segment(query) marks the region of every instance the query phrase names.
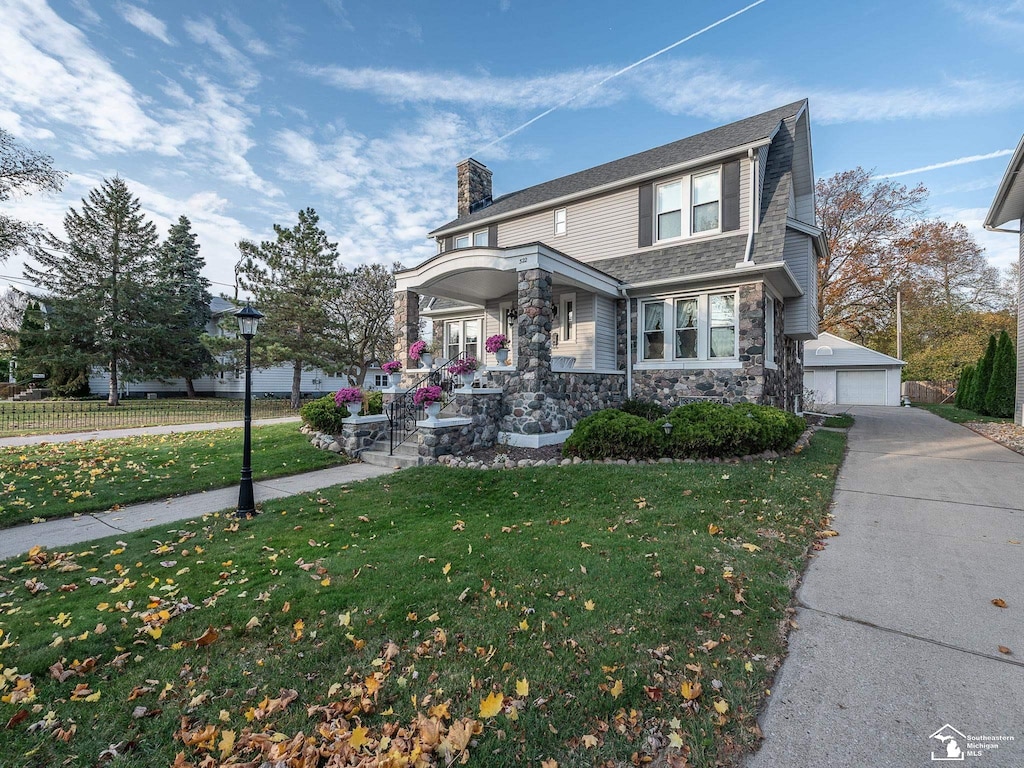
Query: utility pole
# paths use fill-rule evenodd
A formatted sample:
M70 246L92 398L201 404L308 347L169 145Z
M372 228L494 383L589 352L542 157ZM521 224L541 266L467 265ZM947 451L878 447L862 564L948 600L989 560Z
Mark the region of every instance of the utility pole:
M901 297L901 291L897 288L896 295L896 356L898 359L902 359L902 320Z

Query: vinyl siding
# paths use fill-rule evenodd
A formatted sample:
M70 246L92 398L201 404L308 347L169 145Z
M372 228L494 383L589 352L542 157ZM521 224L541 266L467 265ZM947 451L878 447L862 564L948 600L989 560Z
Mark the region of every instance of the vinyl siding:
M616 309L614 300L603 296L597 296L595 313L596 323L596 330L595 367L599 370L615 370L617 365L616 354Z
M574 367L578 369L594 369L595 326L594 317L594 296L580 291L562 291L554 293L553 304L560 307L563 296L574 293L576 302L575 313L576 317L575 340L570 342L561 338L562 318L561 311L552 324L552 333L559 336L558 346L552 343L551 356L571 356L576 358Z
M637 187L633 186L597 197L563 206L553 206L549 209L498 223L497 247L509 247L538 241L581 261L589 262L626 255L637 252L639 206ZM740 231L748 226L751 202L750 166L748 162L740 161ZM560 236L554 236L554 209L563 207L567 209L567 234ZM695 173L718 166L709 166L691 171ZM665 243L651 247L662 248Z
M805 292L803 296L787 299L785 303L785 316L784 331L789 337L808 339L817 334L817 312L816 303L817 299L815 267L813 263L813 246L809 236L789 229L786 234L783 255L784 260Z
M253 398L257 398L269 392L279 395L287 394L291 392L292 368L285 366L276 366L268 369L254 369L252 383ZM237 398L243 397L245 385L244 372L237 379L232 371L226 371L223 378L218 375L199 378L193 381L197 393L224 397ZM301 388L302 393L333 392L340 388L350 386L348 376L333 377L320 370L302 371ZM122 383L122 393L138 397L151 393L170 395L184 393L186 388L183 378L166 382L148 381ZM94 371L89 377L90 390L94 395L108 392L108 377L104 371ZM372 389L373 373L380 373L379 369L371 369L367 374L367 381L363 388ZM318 385L314 385L313 379L319 379Z
M1020 271L1018 277L1018 315L1017 338L1017 374L1015 408L1015 423L1024 424L1024 348L1022 344L1024 340L1024 280L1020 280ZM1019 238L1019 256L1018 269L1024 268L1024 217L1019 223L1021 231Z

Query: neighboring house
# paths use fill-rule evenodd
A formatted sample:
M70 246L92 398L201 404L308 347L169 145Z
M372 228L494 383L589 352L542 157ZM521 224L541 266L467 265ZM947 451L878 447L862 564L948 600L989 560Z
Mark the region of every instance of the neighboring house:
M245 391L244 358L235 368L193 380L194 387L198 395L243 399ZM254 398L266 397L285 398L290 397L293 372L291 365L279 365L267 368L253 368L252 389ZM301 392L313 396L334 392L343 387L351 386L350 377L343 373L313 369L303 371L301 377ZM185 381L179 378L162 381L121 382L122 396L142 397L151 393L168 397L184 396L186 392ZM210 303L211 318L206 327L208 335L221 337L232 333L221 327L221 321L227 316L234 315L238 308L235 304L220 297L214 297ZM101 368L95 368L89 376L90 393L106 393L108 386L108 374ZM367 371L364 388L379 389L386 385L384 374L377 365ZM227 363L233 358L226 357L220 362Z
M989 231L1017 234L1019 246L1018 277L1021 264L1024 260L1024 172L1024 137L1022 137L1012 157L984 222L984 227ZM1023 282L1018 278L1017 361L1017 371L1014 422L1018 424L1024 424L1024 357L1021 353L1021 342L1024 338L1024 315L1021 308L1024 303ZM1016 228L1003 226L1011 222L1016 222Z
M801 101L694 136L493 199L490 170L472 158L458 164L458 217L431 232L439 253L416 267L396 273L396 356L408 365L407 348L418 337L420 315L432 322L442 361L467 353L488 362L487 386L505 393L499 420L500 439L528 446L562 441L582 416L632 397L673 405L692 397L763 403L798 411L803 384L802 343L818 336L816 261L828 246L814 220L814 184L808 104ZM501 368L483 350L484 339L499 332L512 338L510 364Z
M816 405L872 405L899 406L901 402L901 374L905 362L826 332L821 332L817 339L804 343L804 389L809 409Z

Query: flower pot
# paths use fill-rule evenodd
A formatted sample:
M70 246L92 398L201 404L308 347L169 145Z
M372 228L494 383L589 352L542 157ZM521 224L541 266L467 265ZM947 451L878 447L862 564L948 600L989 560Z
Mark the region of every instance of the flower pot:
M474 381L475 377L475 372L470 372L468 373L460 374L460 379L463 387L466 388L471 387Z
M396 388L401 385L402 373L402 372L389 374L391 386Z
M428 369L432 367L433 361L433 356L431 353L423 352L420 356L420 361L422 366Z
M508 362L509 356L509 350L504 348L496 350L495 354L497 361L500 366L506 366Z
M429 420L436 420L441 410L441 402L431 402L424 405Z
M354 417L358 416L361 412L362 408L362 402L350 402L346 404L350 417Z

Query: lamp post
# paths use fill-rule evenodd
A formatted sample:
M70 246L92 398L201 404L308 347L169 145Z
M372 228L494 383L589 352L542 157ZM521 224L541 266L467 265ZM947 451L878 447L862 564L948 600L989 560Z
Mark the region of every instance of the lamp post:
M252 478L251 457L251 341L257 332L259 321L264 315L253 308L247 303L245 307L236 313L239 325L239 333L246 341L245 364L244 434L243 451L243 462L236 515L240 517L250 517L256 514Z

